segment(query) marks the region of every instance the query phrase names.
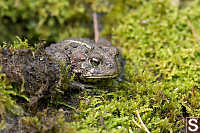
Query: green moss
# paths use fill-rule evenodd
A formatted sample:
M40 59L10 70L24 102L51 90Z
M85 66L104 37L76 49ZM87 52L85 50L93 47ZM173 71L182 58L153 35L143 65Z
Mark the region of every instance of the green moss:
M0 38L0 42L5 41L10 41L15 39L15 36L25 37L29 39L29 41L33 41L38 39L52 41L65 39L67 37L77 37L79 36L86 37L90 36L90 27L88 24L90 21L90 17L85 13L87 8L85 3L80 1L62 0L55 0L39 1L29 0L31 1L23 0L12 0L8 1L0 1L0 22L1 20L0 30L3 31Z
M195 40L191 28L188 23L189 21L193 25L198 35L200 36L198 23L200 22L199 9L199 1L193 1L186 5L180 7L171 4L171 1L160 1L155 0L147 2L141 2L142 4L138 5L136 9L131 10L122 17L117 20L118 25L114 25L112 32L113 44L120 48L126 61L125 70L125 79L116 92L102 94L100 97L90 97L80 105L80 115L77 116L81 121L74 124L81 131L85 131L85 128L91 128L91 131L101 132L133 132L140 131L140 129L134 122L134 120L140 123L136 114L136 110L138 110L144 123L151 132L162 132L179 131L186 126L184 118L187 116L194 116L198 117L200 113L199 107L200 93L200 84L199 79L200 75L199 68L199 53L200 49L199 45L199 41Z
M18 95L14 88L10 85L6 83L6 76L4 74L0 74L0 129L5 129L7 124L7 122L3 119L7 119L11 116L8 114L12 113L11 114L20 116L23 115L24 111L23 112L22 106L21 108L18 104L17 106L15 99L14 101L11 96L15 96Z
M75 133L75 131L74 129L69 127L69 123L65 122L65 121L64 117L65 113L63 110L57 111L57 113L53 112L55 111L49 110L48 109L44 111L36 114L35 117L23 117L21 118L19 126L21 127L20 129L24 132L28 133L29 132L34 132L47 133L45 132L52 133Z

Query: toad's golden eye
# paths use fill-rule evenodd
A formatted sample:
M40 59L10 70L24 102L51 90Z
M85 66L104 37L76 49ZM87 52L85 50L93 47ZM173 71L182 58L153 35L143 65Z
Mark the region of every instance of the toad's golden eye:
M100 59L94 57L90 59L90 63L94 66L98 66L100 63Z

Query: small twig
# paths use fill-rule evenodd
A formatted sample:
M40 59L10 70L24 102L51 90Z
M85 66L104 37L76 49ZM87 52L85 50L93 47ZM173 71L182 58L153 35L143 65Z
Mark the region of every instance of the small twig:
M98 26L97 15L95 11L93 14L93 16L94 30L95 37L95 41L96 43L99 39L99 33Z
M190 28L191 28L193 36L196 41L199 41L197 34L194 27L190 21L188 20L187 19L187 23Z
M141 125L138 124L134 119L134 117L132 120L135 124L136 125L140 128L142 128Z
M107 130L104 120L104 118L101 114L100 118L100 122L101 124L104 128L105 129Z
M192 93L194 97L196 96L195 89L197 87L192 87Z
M147 133L151 133L150 132L143 122L141 118L138 110L136 110L136 113L139 120L141 124L141 125Z

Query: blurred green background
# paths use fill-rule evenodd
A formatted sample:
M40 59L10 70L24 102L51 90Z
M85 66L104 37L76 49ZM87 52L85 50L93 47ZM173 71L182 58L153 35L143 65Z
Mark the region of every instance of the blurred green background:
M1 34L0 38L0 42L7 41L13 41L17 36L28 39L30 43L40 40L46 40L50 42L63 40L68 37L86 37L93 38L93 28L92 13L96 12L100 13L102 17L100 21L107 30L107 35L111 33L111 29L116 23L115 19L122 17L120 15L124 13L127 9L123 7L134 8L130 6L132 5L137 6L138 3L142 3L137 0L130 1L126 0L0 0L0 30ZM116 13L118 14L116 17Z

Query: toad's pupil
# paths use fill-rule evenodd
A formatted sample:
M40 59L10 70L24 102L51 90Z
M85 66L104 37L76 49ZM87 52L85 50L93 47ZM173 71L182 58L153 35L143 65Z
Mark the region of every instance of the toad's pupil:
M96 58L92 58L90 61L93 66L98 66L100 64L100 60Z

